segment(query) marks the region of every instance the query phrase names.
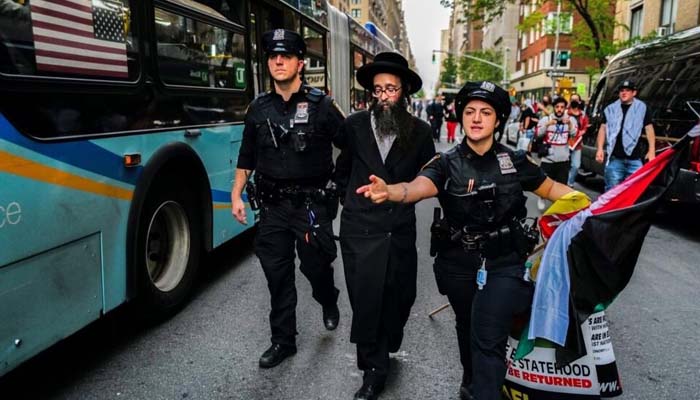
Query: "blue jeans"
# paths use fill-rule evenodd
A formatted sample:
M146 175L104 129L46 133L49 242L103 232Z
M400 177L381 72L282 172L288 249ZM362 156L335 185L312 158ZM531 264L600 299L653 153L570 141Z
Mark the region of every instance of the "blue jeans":
M567 184L569 187L573 187L578 173L578 170L581 164L581 149L575 150L571 152L570 161L571 163L568 178Z
M608 164L605 169L605 191L609 190L623 181L629 176L642 167L642 160L638 159L623 159L611 157Z

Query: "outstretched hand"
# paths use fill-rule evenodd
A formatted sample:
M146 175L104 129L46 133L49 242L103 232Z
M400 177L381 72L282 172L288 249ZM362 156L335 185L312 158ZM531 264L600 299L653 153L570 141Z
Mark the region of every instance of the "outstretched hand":
M370 175L369 179L371 183L357 188L356 193L364 195L365 198L369 198L373 203L378 204L382 203L388 200L389 194L387 185L385 181L379 177L375 175Z

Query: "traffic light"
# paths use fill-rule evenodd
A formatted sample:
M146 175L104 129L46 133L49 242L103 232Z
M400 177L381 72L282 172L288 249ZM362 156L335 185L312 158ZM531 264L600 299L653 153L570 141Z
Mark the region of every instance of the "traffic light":
M559 56L559 60L564 61L565 61L571 58L571 56L570 52L566 51L562 51L564 52L560 52Z
M432 56L432 63L435 64L436 62L436 55L433 51Z

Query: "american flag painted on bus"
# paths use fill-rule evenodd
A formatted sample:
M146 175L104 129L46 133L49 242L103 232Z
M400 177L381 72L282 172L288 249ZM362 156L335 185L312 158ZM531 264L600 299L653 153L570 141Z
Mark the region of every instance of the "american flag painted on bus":
M118 1L108 0L31 0L32 29L35 47L36 64L38 71L108 77L128 78L127 58L122 3Z

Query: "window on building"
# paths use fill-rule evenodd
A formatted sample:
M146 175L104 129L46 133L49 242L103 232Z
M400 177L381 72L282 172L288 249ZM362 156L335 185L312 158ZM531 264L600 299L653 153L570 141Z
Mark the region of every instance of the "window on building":
M573 16L571 13L561 12L559 20L559 32L565 34L570 34L572 30L573 24ZM546 34L555 34L557 30L557 12L550 12L547 16L545 23Z
M554 68L555 63L557 63L557 69L570 69L570 64L571 52L568 50L559 50L559 54L557 58L556 52L552 49L547 49L545 52L545 68Z
M672 32L673 30L677 13L677 0L662 0L661 5L661 11L660 26L664 27L668 27Z
M355 8L354 7L351 11L351 16L354 18L361 18L361 9Z
M361 3L361 0L352 0L352 4L357 5Z
M636 38L641 36L641 31L643 6L641 5L631 10L630 29L630 39Z

